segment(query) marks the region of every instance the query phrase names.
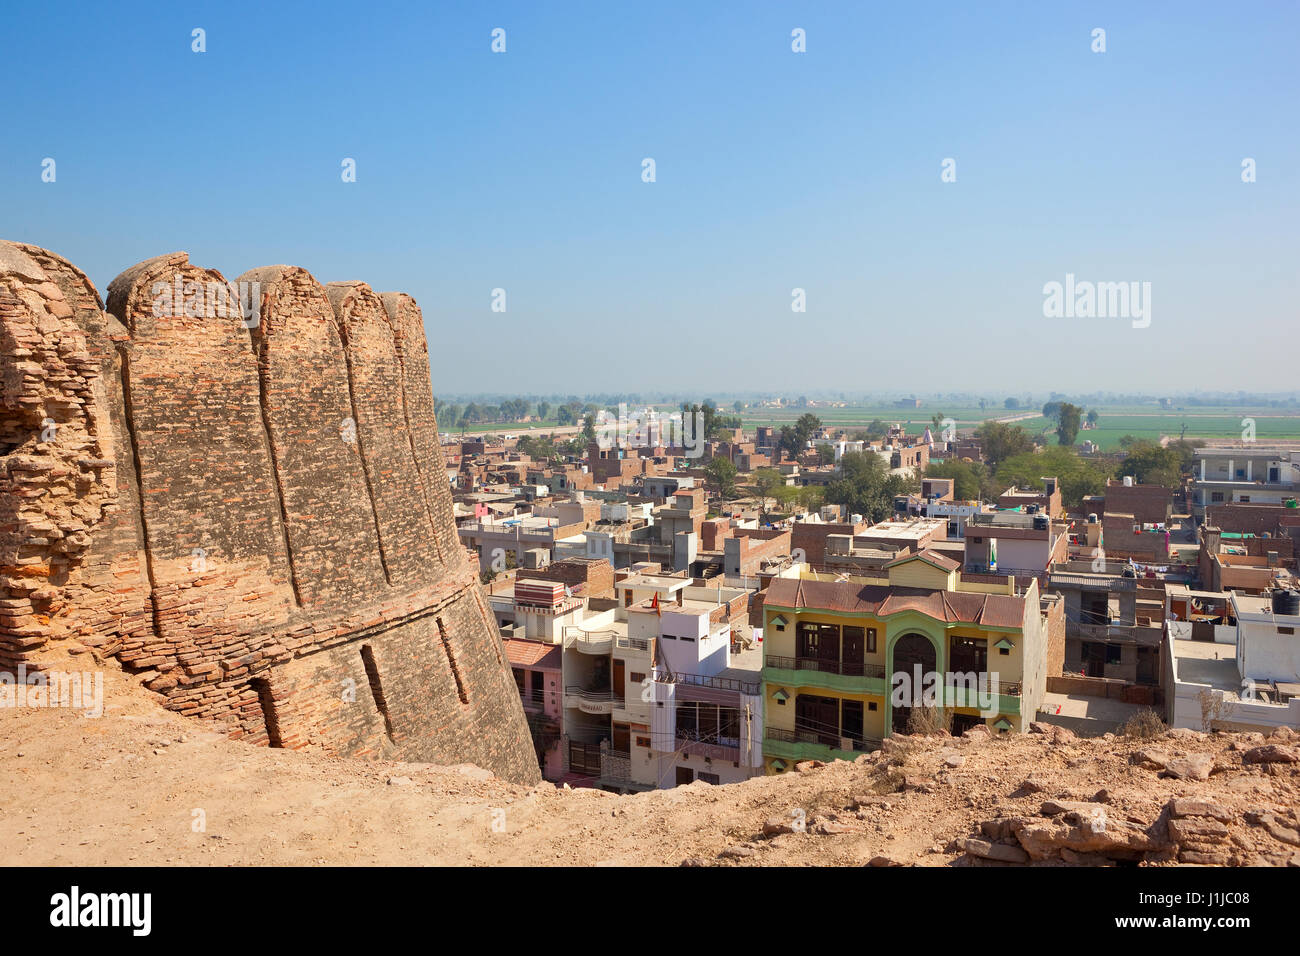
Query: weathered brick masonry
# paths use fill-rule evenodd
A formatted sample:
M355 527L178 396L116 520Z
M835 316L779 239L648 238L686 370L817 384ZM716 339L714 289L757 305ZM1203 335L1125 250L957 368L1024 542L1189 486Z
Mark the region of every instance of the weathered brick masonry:
M281 265L254 270L238 279L258 311L246 320L224 276L193 266L183 252L142 262L112 282L106 311L87 277L58 256L32 246L0 242L0 667L37 666L50 642L71 639L120 660L179 713L225 721L244 739L289 747L316 746L344 756L380 755L442 763L470 761L521 782L539 779L522 707L473 570L458 546L433 408L422 316L413 298L351 282L323 287L305 270Z

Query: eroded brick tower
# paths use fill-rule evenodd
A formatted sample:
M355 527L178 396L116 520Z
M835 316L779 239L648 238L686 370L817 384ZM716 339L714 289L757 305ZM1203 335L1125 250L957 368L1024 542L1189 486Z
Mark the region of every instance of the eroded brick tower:
M243 738L285 747L320 747L342 756L379 755L441 763L473 762L514 781L533 782L540 777L520 702L474 571L458 542L436 427L422 314L411 296L375 292L362 282L321 284L299 267L275 266L249 271L232 284L178 253L138 263L111 283L107 311L87 276L53 253L28 245L0 241L0 667L37 666L50 644L72 639L114 657L183 715L224 720Z

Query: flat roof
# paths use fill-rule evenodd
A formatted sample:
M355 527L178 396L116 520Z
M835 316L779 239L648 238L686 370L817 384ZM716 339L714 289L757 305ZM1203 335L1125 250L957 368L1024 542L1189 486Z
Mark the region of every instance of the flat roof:
M673 590L691 585L693 579L675 577L667 575L659 575L639 573L615 582L615 587L634 587Z
M1241 677L1237 667L1235 657L1236 650L1235 645L1183 639L1174 639L1175 679L1181 682L1206 684L1213 688L1234 694L1241 690Z

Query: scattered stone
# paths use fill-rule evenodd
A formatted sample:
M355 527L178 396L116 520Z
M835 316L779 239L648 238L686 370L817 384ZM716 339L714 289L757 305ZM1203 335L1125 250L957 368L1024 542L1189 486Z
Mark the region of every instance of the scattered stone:
M903 791L915 791L925 793L929 793L933 792L932 781L928 778L919 775L905 774L903 778Z
M954 754L947 756L944 760L944 764L951 768L961 768L966 762L966 757L959 754Z
M1046 779L1036 774L1032 774L1022 782L1019 790L1027 794L1037 793L1045 791L1048 787Z
M1185 757L1173 758L1168 762L1163 771L1165 775L1180 779L1186 779L1203 781L1208 779L1215 766L1213 756L1208 754L1196 754Z
M1271 744L1248 749L1242 757L1244 763L1295 763L1300 762L1300 750L1280 744Z
M756 855L756 851L752 848L744 846L734 846L725 849L718 854L719 858L740 859L752 857Z
M855 832L859 832L857 827L831 820L824 820L816 823L813 828L813 832L818 835L837 835Z
M1076 852L1067 847L1063 847L1060 851L1060 856L1062 861L1070 864L1092 866L1114 866L1114 862L1101 854Z
M1019 847L972 838L965 840L962 845L966 852L977 857L1011 863L1029 863L1029 854Z
M772 837L796 832L793 823L793 819L786 817L774 816L768 818L764 823L762 829L762 834L767 837Z
M1195 817L1210 817L1225 823L1231 821L1233 815L1230 811L1218 804L1208 800L1185 797L1178 797L1170 801L1168 805L1171 815L1176 818Z
M386 784L390 786L409 786L413 784L413 780L409 777L401 776L392 776L392 777L387 778Z
M1134 752L1130 757L1130 763L1148 769L1163 770L1168 764L1171 758L1166 752L1152 749L1144 749Z
M892 857L885 855L877 855L869 861L868 866L873 867L897 867L905 865Z
M1248 812L1246 816L1247 822L1262 827L1275 839L1291 845L1300 846L1300 831L1286 826L1271 813Z
M891 808L892 802L889 797L884 795L870 794L861 794L853 797L851 801L852 808L857 809L870 806L881 806L886 809Z
M1212 819L1196 817L1181 819L1170 819L1167 823L1170 838L1180 844L1208 842L1217 843L1226 841L1229 835L1228 829L1223 823Z
M1111 802L1111 794L1109 790L1105 788L1097 790L1091 799L1094 802L1107 804Z
M822 768L827 765L819 760L807 760L796 763L794 768L797 773L806 773L812 770Z

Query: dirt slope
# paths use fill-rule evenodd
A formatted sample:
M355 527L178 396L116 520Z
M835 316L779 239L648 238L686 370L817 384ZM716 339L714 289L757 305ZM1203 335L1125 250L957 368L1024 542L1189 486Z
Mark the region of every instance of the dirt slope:
M1049 732L1010 739L895 738L871 757L725 787L693 786L624 797L599 792L510 785L477 768L348 761L248 746L160 709L125 677L107 672L105 715L93 720L66 709L0 708L0 864L230 864L669 865L830 864L1003 865L996 860L1061 862L1106 863L1125 858L1163 866L1186 861L1300 866L1300 767L1295 736L1203 735L1182 731L1153 740L1077 740ZM1171 800L1197 797L1175 813ZM1255 763L1262 749L1276 759Z

